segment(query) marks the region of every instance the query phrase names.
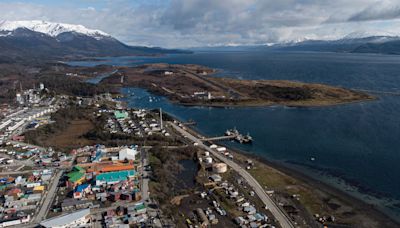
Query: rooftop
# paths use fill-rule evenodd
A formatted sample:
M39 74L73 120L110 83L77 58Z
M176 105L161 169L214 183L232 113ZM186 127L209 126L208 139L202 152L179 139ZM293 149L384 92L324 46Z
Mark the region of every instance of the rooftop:
M128 113L126 112L122 112L117 110L117 111L114 112L114 115L116 119L124 119L128 117Z
M81 172L77 171L72 171L74 172L71 172L67 174L69 181L74 182L76 182L82 178L85 174Z
M61 227L66 226L72 222L87 216L90 215L90 209L85 209L76 212L61 216L49 219L42 222L39 224L45 227Z
M113 181L122 181L127 179L128 177L136 175L134 170L127 170L125 171L114 172L102 173L96 176L96 182L97 180L104 181L108 181L106 182Z

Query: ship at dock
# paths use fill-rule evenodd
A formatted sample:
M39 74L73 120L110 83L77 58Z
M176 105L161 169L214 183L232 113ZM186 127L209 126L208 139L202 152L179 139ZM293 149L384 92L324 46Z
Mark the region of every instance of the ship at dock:
M233 139L238 142L242 144L252 143L253 139L250 135L249 132L247 135L243 135L235 128L231 129L226 130L225 135L228 136L232 136L232 140Z

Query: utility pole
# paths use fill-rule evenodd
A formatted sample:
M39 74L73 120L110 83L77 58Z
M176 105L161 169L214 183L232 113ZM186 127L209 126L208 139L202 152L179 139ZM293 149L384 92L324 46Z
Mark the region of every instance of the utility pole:
M161 131L163 128L163 123L162 114L162 110L160 107L160 125Z

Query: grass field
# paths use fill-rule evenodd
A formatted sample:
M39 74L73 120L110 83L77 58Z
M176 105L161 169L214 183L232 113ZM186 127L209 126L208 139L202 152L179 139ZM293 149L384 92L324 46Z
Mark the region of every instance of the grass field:
M92 122L88 120L73 120L67 128L61 132L50 137L49 138L46 142L47 145L57 148L61 147L68 148L83 147L81 146L89 145L93 144L93 142L82 137L82 135L83 135L89 131L94 128L94 126Z

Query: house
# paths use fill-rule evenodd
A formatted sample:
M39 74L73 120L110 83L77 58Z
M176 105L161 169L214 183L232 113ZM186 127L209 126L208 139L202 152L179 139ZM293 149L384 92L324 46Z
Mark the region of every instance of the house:
M76 159L78 164L82 163L86 163L90 161L90 157L88 156L79 156L81 157L77 157L77 159Z
M240 216L241 217L237 217L236 216L235 221L238 225L243 225L247 223L247 222L244 218Z
M106 192L100 192L102 193L98 193L97 192L96 197L97 200L106 201L107 200L107 196L108 196Z
M135 209L136 213L141 214L146 213L147 210L145 205L142 203L138 204L135 205Z
M134 200L137 201L141 200L141 192L139 191L134 191L133 196Z
M250 205L251 206L247 206L243 208L243 211L249 214L250 215L255 214L257 212L255 208L254 207Z
M38 194L29 194L28 197L28 201L39 201L41 198L41 194L37 193Z
M14 188L10 190L9 190L6 195L15 197L16 198L21 197L23 194L22 190L19 188Z
M83 196L91 191L91 185L89 184L81 184L76 187L73 195L75 199L79 199L83 197Z
M0 227L5 227L18 225L29 222L30 220L30 215L26 215L28 216L18 217L17 217L5 219L0 220Z
M33 188L39 186L41 186L41 183L39 182L28 182L30 183L26 183L26 187L29 188Z
M214 174L210 176L210 179L214 182L218 182L222 181L222 177L221 176L217 174Z
M41 177L41 178L43 182L47 182L51 179L52 175L50 174L43 174Z
M259 222L260 221L264 221L268 220L268 217L265 216L259 213L256 213L254 216L257 222L258 221Z
M12 137L13 142L14 141L18 141L23 142L25 140L25 136L15 135L13 136Z
M45 220L40 223L41 226L45 227L58 228L79 227L83 227L87 225L90 220L90 209L86 209L64 215Z
M247 216L247 219L251 222L252 222L256 221L256 217L250 214L250 215Z
M123 200L131 201L132 199L132 195L127 193L124 193L120 195L120 199Z
M45 190L45 186L41 185L39 186L35 186L33 189L34 192L37 193L41 193Z
M21 178L23 177L19 176L15 179L15 185L25 185L26 183L26 178Z
M250 228L257 228L261 226L255 222L251 222L250 224Z
M109 197L110 199L110 200L115 202L120 200L120 198L121 194L117 192L112 192L114 193L111 193Z

